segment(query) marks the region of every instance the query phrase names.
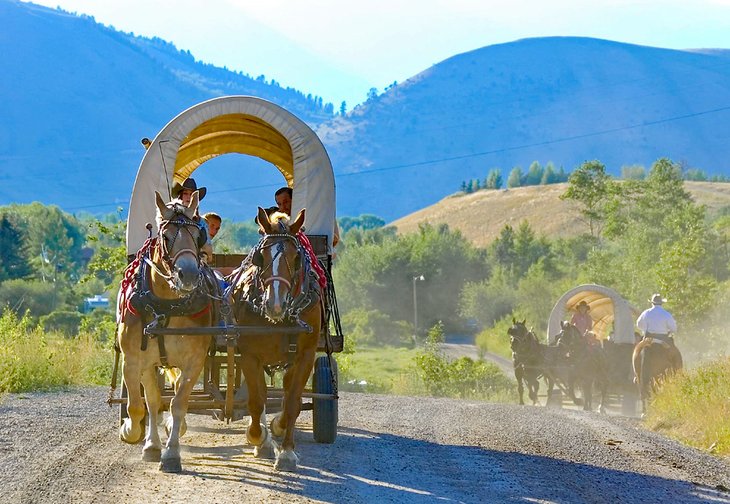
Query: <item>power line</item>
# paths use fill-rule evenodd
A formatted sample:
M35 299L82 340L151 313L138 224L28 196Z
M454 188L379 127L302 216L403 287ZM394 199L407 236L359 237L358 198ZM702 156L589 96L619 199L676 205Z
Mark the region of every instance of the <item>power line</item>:
M574 140L592 137L643 127L681 120L724 111L730 110L730 106L726 106L710 110L651 121L615 128L545 141L507 147L475 153L417 162L354 172L338 175L339 178L400 169L452 161L460 160L523 149L566 142Z
M561 143L639 128L683 120L730 110L730 105L708 110L650 121L614 128L549 140L500 148L491 150L461 155L390 166L341 174L337 175L336 178L342 178L415 167L461 160L548 145ZM272 183L225 189L209 192L212 194L216 194L274 187L279 185ZM72 210L110 206L130 201L113 203L71 207L66 210Z

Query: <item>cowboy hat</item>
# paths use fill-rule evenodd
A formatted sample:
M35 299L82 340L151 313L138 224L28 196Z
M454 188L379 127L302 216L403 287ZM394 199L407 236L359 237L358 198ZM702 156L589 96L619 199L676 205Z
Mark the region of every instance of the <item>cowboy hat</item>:
M590 306L587 304L585 300L581 300L576 307L576 309L578 309L582 307L583 307L587 308L590 312Z
M194 192L196 189L199 193L199 200L202 200L205 196L207 192L207 187L202 187L198 188L196 182L193 178L186 178L182 184L177 182L173 185L172 192L172 198L178 198L183 189L188 189Z
M667 301L666 299L662 298L661 294L657 293L653 295L649 301L650 302L655 305L660 305Z

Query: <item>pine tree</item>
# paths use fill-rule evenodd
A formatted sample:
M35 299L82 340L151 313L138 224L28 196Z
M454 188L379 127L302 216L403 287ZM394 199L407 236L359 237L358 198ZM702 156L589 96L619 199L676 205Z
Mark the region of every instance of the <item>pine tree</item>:
M522 172L520 167L516 166L511 171L507 181L507 187L509 188L520 187L522 184Z
M0 219L0 282L11 279L20 279L28 277L31 273L30 267L27 260L27 247L23 235L13 224L5 214Z
M485 181L485 189L499 189L503 186L503 182L500 168L493 168L489 173Z

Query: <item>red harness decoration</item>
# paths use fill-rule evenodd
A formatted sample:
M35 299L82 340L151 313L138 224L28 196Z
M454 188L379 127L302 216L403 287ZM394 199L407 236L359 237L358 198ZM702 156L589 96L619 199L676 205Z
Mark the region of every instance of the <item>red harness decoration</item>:
M303 232L299 231L296 235L297 238L306 251L310 258L310 263L312 268L318 276L318 282L322 290L325 290L327 284L327 280L324 269L322 267L319 262L311 244L307 237Z

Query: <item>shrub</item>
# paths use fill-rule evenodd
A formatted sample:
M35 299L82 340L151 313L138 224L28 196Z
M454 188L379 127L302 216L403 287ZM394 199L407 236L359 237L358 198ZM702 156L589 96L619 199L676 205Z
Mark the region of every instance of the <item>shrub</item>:
M20 318L11 310L7 310L0 318L0 392L21 392L52 389L73 384L106 384L110 382L112 357L111 351L104 348L92 338L83 334L77 338L69 339L55 332L48 332L39 326L34 326L28 314Z
M24 313L28 312L32 317L39 317L47 314L52 311L56 301L56 293L53 283L17 279L6 281L0 284L0 307L7 307L18 313Z
M450 360L440 353L438 345L443 341L443 326L439 324L429 331L429 335L424 352L418 354L415 359L415 370L430 395L462 398L481 399L494 399L506 397L514 388L513 382L504 375L496 365L482 361L474 361L468 357L464 357L454 360Z
M83 315L79 312L73 311L58 310L51 313L40 318L40 323L46 331L56 331L62 333L68 337L72 337L78 334L79 329Z
M406 322L400 321L394 322L385 314L376 310L354 309L345 314L342 318L343 331L355 346L364 345L386 345L401 346L410 344L412 340L412 326Z
M511 326L511 315L508 315L497 322L493 327L485 329L478 334L476 338L476 344L480 350L496 354L506 358L511 359L510 339L507 333L507 329Z

